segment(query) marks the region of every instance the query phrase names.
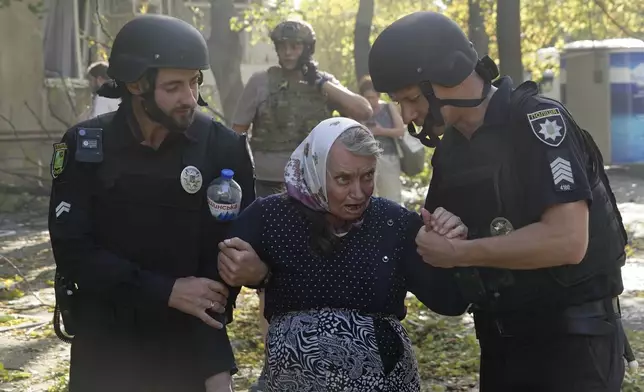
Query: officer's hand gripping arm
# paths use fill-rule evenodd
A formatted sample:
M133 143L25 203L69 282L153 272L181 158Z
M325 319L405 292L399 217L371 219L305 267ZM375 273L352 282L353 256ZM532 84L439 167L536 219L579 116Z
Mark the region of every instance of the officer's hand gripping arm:
M524 115L516 130L516 167L529 202L526 206L539 220L506 235L480 239L460 243L465 265L518 269L533 269L581 263L587 250L589 238L589 203L592 199L586 164L587 159L580 144L579 135L567 113L554 104L539 102Z
M463 314L469 305L462 297L454 277L454 269L446 269L434 267L424 262L416 250L415 236L418 230L425 230L422 220L418 215L411 213L408 220L408 231L405 239L403 257L401 263L408 291L412 292L423 304L436 313L447 316L457 316Z
M75 131L68 131L58 145L60 149L58 159L62 159L61 171L53 180L50 200L49 217L49 229L53 253L60 273L76 284L81 292L92 293L97 296L106 296L128 303L135 301L149 310L156 308L167 308L174 281L141 269L133 263L113 253L101 248L94 240L91 214L92 204L92 191L95 181L96 164L77 162L75 158L76 144Z

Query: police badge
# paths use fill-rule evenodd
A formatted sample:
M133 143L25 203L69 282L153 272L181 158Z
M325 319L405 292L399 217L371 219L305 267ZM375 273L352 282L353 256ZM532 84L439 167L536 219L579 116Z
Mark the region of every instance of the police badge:
M561 113L558 108L554 107L554 108L547 109L527 114L530 126L536 137L543 143L553 147L558 147L564 140L567 132L566 123Z
M202 174L196 167L192 166L186 166L182 171L180 178L181 184L183 188L187 193L192 194L197 193L201 189L203 182Z
M492 236L509 235L514 229L510 221L503 217L494 218L490 224L490 232Z

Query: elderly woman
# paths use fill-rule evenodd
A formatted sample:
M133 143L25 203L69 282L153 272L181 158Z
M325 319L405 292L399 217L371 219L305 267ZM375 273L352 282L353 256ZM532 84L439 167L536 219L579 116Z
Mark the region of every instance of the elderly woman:
M461 298L440 298L440 293L451 282L443 271L425 264L416 251L415 238L419 230L428 230L432 227L451 238L465 236L467 230L456 217L443 210L439 218L424 211L427 227L419 215L385 199L372 197L376 164L380 149L372 133L354 120L337 117L322 121L294 152L285 170L286 193L258 199L244 211L233 225L231 236L236 237L221 244L219 263L225 280L235 251L230 243L245 252L254 251L270 268L271 273L266 285L265 317L270 323L267 344L267 391L383 391L400 392L420 390L417 365L411 343L400 321L407 315L404 302L407 291L411 291L425 304L443 314L461 314L466 307Z

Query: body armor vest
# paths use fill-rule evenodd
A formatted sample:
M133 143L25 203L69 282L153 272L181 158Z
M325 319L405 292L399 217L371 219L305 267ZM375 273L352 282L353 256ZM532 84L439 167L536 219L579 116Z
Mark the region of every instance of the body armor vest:
M282 69L278 67L270 67L268 71L268 97L267 104L260 108L257 119L253 126L251 144L253 150L267 152L292 152L305 139L313 128L320 122L332 116L327 106L327 98L315 87L310 86L302 81L298 82L290 81L284 78Z
M116 116L124 116L119 111L82 123L86 127L103 128L104 158L100 163L82 163L92 195L91 207L93 236L98 246L128 260L135 260L140 267L174 277L193 276L200 274L200 261L203 256L214 254L202 237L205 233L215 234L218 238L213 238L213 245L224 239L230 223L217 221L211 217L206 204L206 190L209 184L230 161L231 157L215 153L209 147L218 143L211 140L218 137L216 132L209 131L213 124L211 117L197 112L192 125L197 141L184 143L180 156L182 167L193 166L200 171L202 178L202 187L192 195L182 188L179 168L167 173L141 171L140 167L151 167L142 161L153 159L153 155L141 154L139 150L132 156L132 147L121 147L112 135L118 131L114 120ZM118 309L113 312L119 319L132 320L145 312L134 313L132 309ZM232 320L232 309L225 313L228 321ZM141 165L133 161L133 157L141 160ZM232 151L227 146L220 151ZM122 118L117 124L126 124ZM125 226L123 216L128 216ZM113 319L102 320L109 323Z
M433 159L433 164L441 169L432 184L442 207L460 217L468 226L470 239L502 235L539 221L540 217L528 204L525 183L534 180L517 171L517 167L525 167L531 163L521 161L526 138L517 136L519 132L529 132L526 115L529 111L528 100L542 100L532 84L524 84L513 91L511 99L511 121L496 127L487 127L478 135L467 142L457 140L462 136L453 129L447 131ZM529 270L514 270L495 268L457 268L455 272L459 287L465 299L481 311L507 311L518 310L525 304L538 299L551 288L569 287L588 280L600 273L611 273L623 265L625 257L626 234L611 190L604 172L599 152L590 135L573 123L568 136L579 139L588 158L587 172L593 198L589 211L589 243L585 257L579 264Z

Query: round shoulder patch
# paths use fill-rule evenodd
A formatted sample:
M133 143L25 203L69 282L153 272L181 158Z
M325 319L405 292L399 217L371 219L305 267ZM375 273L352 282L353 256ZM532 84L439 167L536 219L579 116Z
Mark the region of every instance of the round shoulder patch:
M527 114L528 120L531 128L536 137L542 142L550 146L555 147L559 146L565 138L567 131L566 123L563 116L558 108L554 107L552 108L546 109Z

